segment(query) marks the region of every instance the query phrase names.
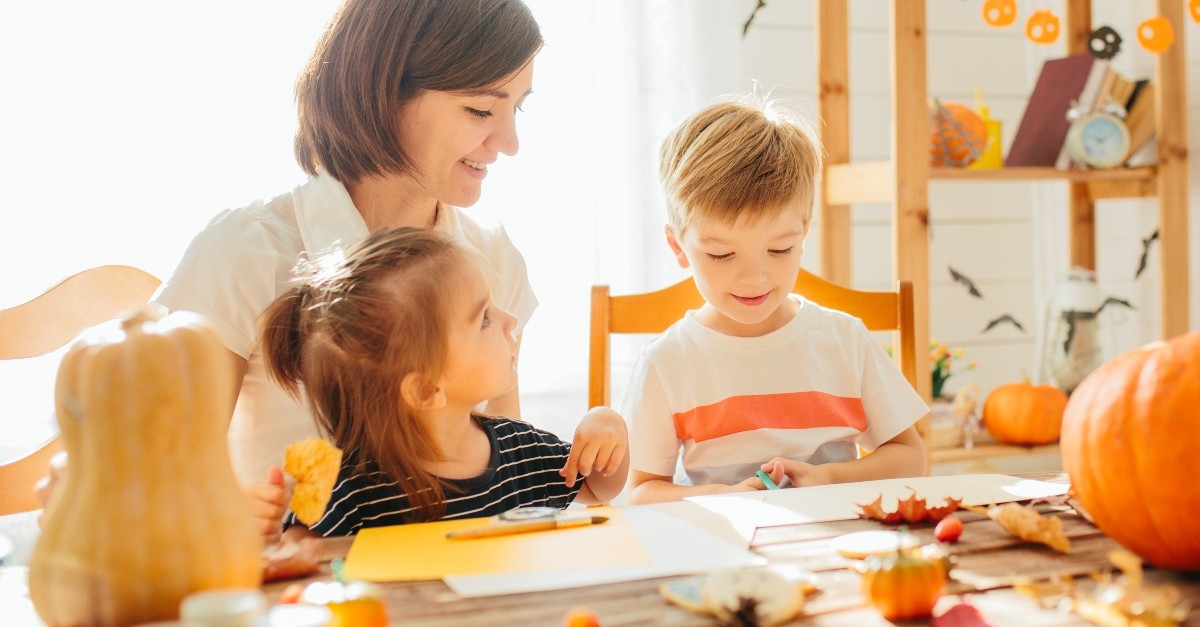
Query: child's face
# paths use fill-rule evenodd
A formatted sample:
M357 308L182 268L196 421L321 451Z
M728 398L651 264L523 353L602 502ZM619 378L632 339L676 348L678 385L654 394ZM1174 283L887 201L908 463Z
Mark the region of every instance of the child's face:
M692 223L679 237L668 227L667 237L681 267L691 267L698 289L708 304L700 311L700 321L710 328L729 335L750 337L763 335L782 327L794 316L795 308L788 298L799 271L807 225L796 207L785 207L778 215L751 222L743 219L734 224L709 221Z
M492 301L490 284L476 263L466 262L462 270L454 276L462 287L451 304L450 313L448 352L441 383L449 403L471 407L509 391L517 382L516 354L517 344L513 334L517 322L515 316L501 309Z

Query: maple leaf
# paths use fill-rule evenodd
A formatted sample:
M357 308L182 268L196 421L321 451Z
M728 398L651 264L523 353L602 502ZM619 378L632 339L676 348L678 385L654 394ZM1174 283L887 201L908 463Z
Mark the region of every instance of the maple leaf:
M896 511L885 512L882 506L882 494L869 504L855 503L861 508L860 517L877 520L891 524L903 522L916 523L927 520L935 523L960 508L962 500L949 497L945 498L945 504L940 507L929 507L925 499L917 496L915 489L908 487L912 494L906 499L898 499Z

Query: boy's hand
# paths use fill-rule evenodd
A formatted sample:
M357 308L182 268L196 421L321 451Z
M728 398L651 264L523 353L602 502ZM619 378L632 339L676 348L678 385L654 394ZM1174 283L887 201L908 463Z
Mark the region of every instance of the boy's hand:
M832 480L827 468L820 465L815 465L780 457L776 457L761 466L762 470L768 473L776 484L780 484L785 475L793 487L803 487L830 484Z
M258 521L265 545L270 545L280 540L282 519L285 512L286 492L282 470L278 465L271 465L268 470L268 475L265 483L246 486L243 490L251 506L251 512Z
M624 420L614 411L605 407L597 407L588 412L581 421L575 432L571 451L566 464L558 473L565 478L567 487L573 487L577 476L581 474L586 477L597 471L607 476L620 469L622 462L627 454L628 442L627 428Z

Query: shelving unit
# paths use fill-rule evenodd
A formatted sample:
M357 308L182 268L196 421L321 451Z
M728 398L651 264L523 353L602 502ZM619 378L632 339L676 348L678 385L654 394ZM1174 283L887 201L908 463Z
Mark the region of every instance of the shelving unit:
M1184 0L1156 0L1157 13L1173 23L1176 41L1170 49L1156 56L1154 71L1157 161L1153 167L1062 171L1051 168L1007 168L993 171L939 168L929 166L926 55L926 0L890 0L890 68L892 103L891 161L850 163L849 25L848 0L816 0L818 112L825 125L822 138L827 155L820 198L821 274L834 282L851 285L850 206L857 203L887 203L891 204L894 277L913 282L917 347L929 346L929 317L928 182L934 179L997 181L1061 181L1069 186L1069 263L1074 266L1096 269L1095 201L1120 198L1157 198L1159 213L1159 273L1160 333L1165 339L1187 332L1189 322L1187 117ZM1093 29L1091 0L1065 0L1064 29L1068 54L1087 52L1087 38ZM929 371L927 351L917 350L918 373ZM929 379L921 378L917 390L928 400L931 392ZM988 449L993 456L1006 452ZM1010 453L1024 454L1018 447Z

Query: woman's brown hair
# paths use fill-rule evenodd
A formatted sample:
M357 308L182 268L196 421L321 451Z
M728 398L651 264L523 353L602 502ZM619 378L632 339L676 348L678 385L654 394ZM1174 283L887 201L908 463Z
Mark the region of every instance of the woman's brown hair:
M484 92L526 65L544 43L537 24L523 0L347 0L334 15L295 85L298 122L294 148L299 166L313 176L320 167L342 183L356 183L366 177L394 173L415 174L411 159L399 142L398 115L401 108L423 90L472 94Z
M412 372L422 376L422 381L435 382L444 366L453 278L474 259L469 251L439 231L406 227L377 230L343 254L331 253L297 266L295 286L267 307L262 319L262 344L268 372L275 381L299 398L301 385L318 424L340 449L356 455L359 473L381 470L405 492L415 510L414 520L440 519L444 494L439 479L421 468L418 460L441 459L441 451L401 397L401 381Z

